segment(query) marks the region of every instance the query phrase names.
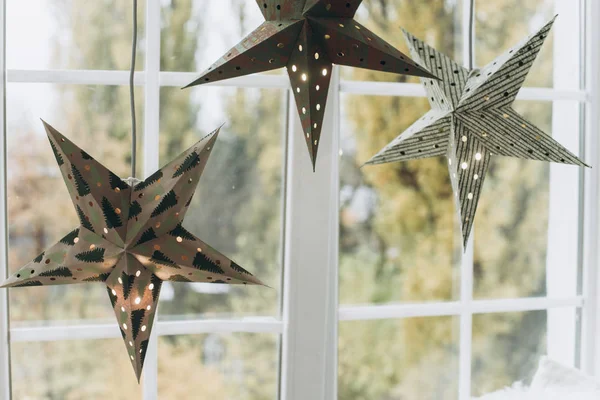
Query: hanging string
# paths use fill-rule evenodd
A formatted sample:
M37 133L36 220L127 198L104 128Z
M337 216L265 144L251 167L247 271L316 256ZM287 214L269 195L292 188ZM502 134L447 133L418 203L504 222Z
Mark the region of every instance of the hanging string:
M469 24L468 41L469 47L468 45L469 51L469 70L473 70L474 66L474 53L473 49L474 41L474 9L475 5L474 4L475 0L470 0L469 5Z
M130 92L130 102L132 125L132 137L131 160L131 169L132 167L131 177L135 177L136 171L136 151L137 147L136 128L135 100L134 91L134 77L136 57L137 35L137 0L133 0L133 29L132 50L130 74L129 80Z

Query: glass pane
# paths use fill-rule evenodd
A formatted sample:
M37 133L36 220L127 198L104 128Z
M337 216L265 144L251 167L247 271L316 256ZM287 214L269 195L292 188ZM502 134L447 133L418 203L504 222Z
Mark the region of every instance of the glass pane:
M270 90L205 87L194 91L182 91L177 88L163 88L161 92L161 163L166 163L200 138L226 121L202 177L184 223L185 227L213 247L230 257L274 289L255 286L169 283L163 289L161 316L208 314L278 314L281 269L282 193L286 90Z
M461 242L455 219L452 191L445 157L360 167L402 131L430 109L425 98L342 95L340 189L340 300L342 304L355 303L379 303L401 301L449 300L458 297L458 270L461 254Z
M11 343L11 354L12 394L13 399L62 399L67 400L99 398L121 400L142 399L142 386L138 384L123 344L122 340L119 338L102 340L78 340L51 342L25 342Z
M549 295L555 297L575 295L577 286L579 167L504 157L494 157L483 188L477 211L474 234L475 245L474 262L474 296L478 298L524 297ZM567 101L547 102L535 102L517 101L513 107L527 119L555 138L577 155L579 146L579 103Z
M7 88L7 127L8 133L7 178L9 237L9 269L11 274L80 224L46 136L40 117L63 133L91 155L122 177L130 176L130 145L131 125L129 113L128 88L115 86L92 86L8 83ZM104 285L100 284L76 285L10 289L11 317L13 321L30 320L104 318L113 315ZM138 150L140 171L142 164L141 152L143 125L143 102L138 102L137 112L140 137ZM143 98L143 91L139 87L136 92L139 99Z
M404 53L411 56L399 26L402 27L434 47L460 62L462 58L462 29L461 25L462 11L462 1L421 0L417 6L409 2L402 0L391 0L387 1L364 1L357 11L355 19L373 32ZM354 68L341 67L342 78L351 79L419 83L418 78Z
M580 5L583 2L567 0L533 0L525 2L518 0L498 0L492 1L476 0L476 55L477 65L484 66L508 49L539 29L556 15L559 15L552 29L552 33L546 40L523 86L536 86L575 89L580 88L580 69L581 30Z
M162 1L162 18L163 22L161 46L161 70L193 72L205 70L264 21L262 14L257 4L253 1L228 0L212 1L208 0L184 1ZM283 74L283 68L274 72Z
M132 26L132 3L113 0L95 2L54 0L23 0L6 2L7 69L75 69L126 70L130 69ZM138 8L138 36L142 42L145 34L144 28L145 1L140 1ZM144 46L138 46L135 69L144 70Z
M338 399L343 400L367 399L372 400L399 399L440 400L452 400L458 398L458 317L436 317L434 318L413 318L401 320L361 321L341 322L339 326L338 357Z
M547 353L547 311L533 311L532 312L473 315L472 392L475 397L512 385L515 381L522 381L526 384L530 383L540 358Z
M159 338L158 395L158 399L175 400L189 398L192 392L194 399L203 400L268 400L277 399L279 362L279 335L241 333L227 335L221 334L210 334L190 336L168 336Z

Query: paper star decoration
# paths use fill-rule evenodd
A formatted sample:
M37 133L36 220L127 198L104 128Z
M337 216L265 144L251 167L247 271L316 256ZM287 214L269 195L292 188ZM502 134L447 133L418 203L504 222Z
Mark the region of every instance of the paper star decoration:
M404 35L414 59L439 75L443 81L422 79L432 109L373 157L367 164L378 164L446 155L457 208L460 217L463 240L465 248L471 230L483 183L493 154L520 158L585 166L583 162L553 139L513 110L511 106L553 24L553 19L542 28L480 70L469 71L404 30Z
M416 64L408 57L390 45L353 19L356 11L363 0L336 1L326 0L256 0L266 21L204 72L201 76L185 87L286 67L290 80L308 149L314 170L315 166L333 63L337 64L408 75L422 76L437 79L432 74Z
M132 364L139 382L155 314L162 282L203 282L237 284L263 284L246 270L196 237L181 225L218 134L217 130L201 140L174 160L138 184L131 186L86 153L52 127L44 122L50 143L80 220L80 225L9 278L1 287L17 287L101 282L105 284Z

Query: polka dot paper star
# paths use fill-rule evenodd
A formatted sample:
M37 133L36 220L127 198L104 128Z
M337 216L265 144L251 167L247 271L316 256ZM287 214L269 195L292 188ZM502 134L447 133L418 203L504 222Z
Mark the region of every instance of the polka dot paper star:
M9 278L1 287L18 287L101 282L105 284L133 367L139 381L142 370L162 282L202 282L236 284L263 284L247 271L196 237L181 225L218 134L218 130L204 138L171 162L145 180L131 186L86 153L49 125L44 123L53 150L80 221L80 225Z
M446 155L458 212L460 216L464 247L469 237L482 187L492 155L497 155L585 166L583 162L553 139L513 110L511 106L552 26L553 20L542 28L480 70L469 71L404 30L404 34L413 58L429 69L436 72L442 81L422 79L432 109L371 159L367 164L377 164Z
M326 0L256 0L266 21L227 53L187 87L285 67L286 66L314 171L333 64L337 64L408 75L421 76L436 79L432 74L416 64L408 57L390 45L353 19L356 11L363 0L338 1Z

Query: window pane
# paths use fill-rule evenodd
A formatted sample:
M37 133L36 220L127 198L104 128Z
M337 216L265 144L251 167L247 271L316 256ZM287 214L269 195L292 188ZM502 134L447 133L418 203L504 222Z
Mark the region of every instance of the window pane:
M7 89L7 137L8 141L7 166L9 242L9 271L14 272L79 225L75 211L47 138L40 116L117 174L123 177L130 176L130 144L131 126L128 102L128 88L115 86L92 86L8 83ZM114 316L103 284L90 284L10 289L11 321L31 320L101 318ZM139 132L143 132L143 102L137 102ZM138 99L143 97L143 90L137 89ZM140 167L143 159L138 149ZM140 133L139 150L142 144Z
M130 69L132 25L132 3L115 0L109 0L98 2L51 0L22 0L6 2L7 69L73 69L126 70ZM145 1L140 1L138 8L138 36L142 42L144 34ZM138 46L136 61L136 70L144 70L144 46Z
M78 340L51 342L20 342L11 344L12 398L17 399L62 399L67 400L99 398L121 400L142 399L142 386L138 384L123 344L122 340L120 338L101 340Z
M477 315L473 316L472 395L478 396L506 387L517 381L522 381L526 384L530 383L532 377L536 370L540 357L547 354L549 343L546 311L532 311L532 312ZM567 323L563 320L563 329L574 329L574 319ZM559 342L560 347L568 344Z
M158 398L168 400L188 398L192 392L196 400L264 400L277 399L279 362L279 335L242 333L228 334L212 334L189 336L168 336L159 338Z
M580 88L580 61L581 37L580 2L568 0L533 0L525 2L518 0L496 0L492 1L476 0L476 55L477 65L483 66L490 62L512 46L518 43L530 34L535 32L556 15L559 15L552 29L552 33L546 40L525 82L524 86L536 86L575 89Z
M163 22L161 48L161 70L193 72L205 70L264 21L262 14L257 4L253 1L221 0L217 2L208 0L182 1L167 0L162 2L162 18ZM282 68L275 73L283 73Z
M361 321L341 322L339 326L338 357L338 399L343 400L366 399L373 400L396 399L449 400L458 399L458 318L450 317L436 317L434 318L413 318L401 320Z
M277 315L279 307L278 296L281 276L282 194L285 119L285 90L270 90L206 87L183 92L177 88L163 88L161 92L161 163L166 163L200 138L226 121L202 177L184 223L185 227L213 247L228 256L274 289L252 286L170 283L163 287L161 310L162 316L206 314L256 314Z
M402 0L390 0L388 1L364 1L357 11L356 20L395 47L410 56L410 52L399 27L402 27L434 47L460 62L462 58L461 25L462 1L421 0L418 5ZM342 77L346 79L404 82L419 83L418 78L382 72L376 72L357 68L341 67Z
M474 265L474 296L480 298L521 297L549 295L555 297L576 295L578 267L579 167L504 157L494 157L484 185L477 212L474 235L475 244ZM547 102L533 102L517 101L514 108L527 119L547 133L553 133L555 138L577 155L579 146L579 103L567 101Z
M379 303L401 301L448 300L458 297L458 270L461 254L461 241L455 221L452 191L445 157L361 167L370 158L429 109L426 98L342 95L342 124L340 143L342 153L340 171L340 300L341 304L356 303Z

